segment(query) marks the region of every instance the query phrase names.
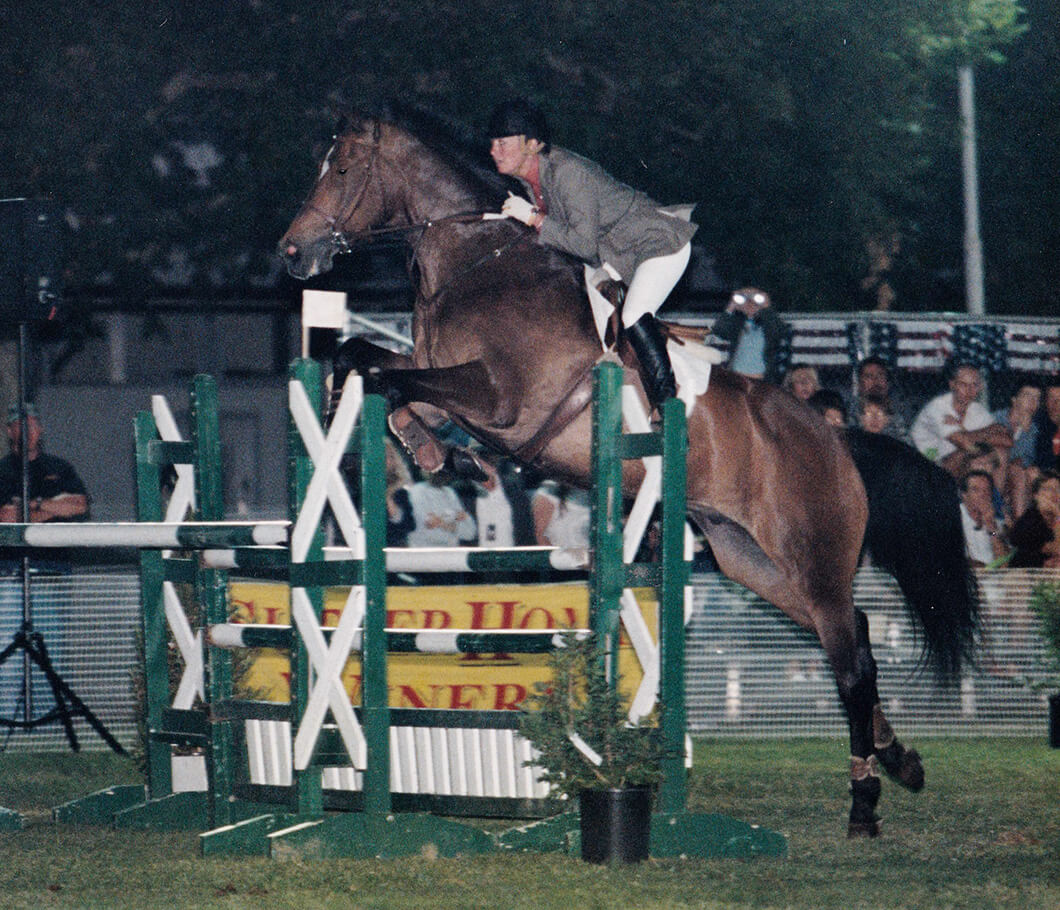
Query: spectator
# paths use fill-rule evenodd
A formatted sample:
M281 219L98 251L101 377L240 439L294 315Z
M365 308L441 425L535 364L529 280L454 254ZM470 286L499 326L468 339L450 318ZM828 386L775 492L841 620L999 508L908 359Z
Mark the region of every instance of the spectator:
M958 479L967 472L969 459L983 452L983 446L1003 450L1005 460L1013 439L1006 428L996 423L990 413L976 399L982 390L982 379L977 368L967 363L955 363L950 368L949 391L929 401L916 417L911 432L914 444L928 459L935 460Z
M1009 407L995 412L994 417L997 422L1008 429L1013 437L1013 443L1005 469L1003 490L1013 515L1022 515L1030 504L1030 486L1037 473L1035 465L1039 426L1035 418L1042 398L1041 389L1033 383L1025 383L1018 386L1011 398Z
M868 356L861 361L857 369L855 401L851 410L860 415L862 400L870 396L883 399L889 403L890 417L885 430L879 431L908 443L908 430L909 420L904 406L895 397L891 382L890 373L885 361L877 356Z
M893 422L894 416L892 406L886 397L876 393L867 393L858 399L858 425L868 433L885 433L889 435L894 435L887 432Z
M412 482L412 476L407 464L394 442L388 437L385 442L387 526L386 546L406 546L408 542L408 535L416 527L409 492Z
M981 453L970 457L967 463L967 473L980 472L988 474L991 478L994 489L993 496L995 510L999 521L1009 523L1011 518L1019 513L1013 511L1003 495L1004 484L1006 475L1004 463L997 450L987 447L982 447Z
M531 501L531 510L533 518L536 540L539 545L550 545L563 548L584 548L589 546L590 510L588 495L585 491L551 481L545 481L536 491Z
M845 402L840 394L830 389L819 389L807 401L808 405L822 415L826 422L841 429L847 425L847 415Z
M1036 416L1037 432L1035 464L1039 469L1053 471L1057 469L1060 456L1060 383L1054 381L1044 389L1044 409Z
M973 564L982 566L989 565L1008 554L1008 548L998 522L994 504L994 484L990 475L982 471L970 471L960 480L961 500L960 508L968 557Z
M1008 565L1015 568L1035 568L1060 565L1060 542L1056 538L1056 532L1060 518L1060 477L1054 472L1043 472L1033 483L1031 488L1032 504L1011 528L1009 539L1015 551Z
M798 399L807 402L821 387L817 370L812 365L800 364L792 367L783 378L782 387L790 392Z
M498 468L483 458L479 462L487 478L474 484L473 505L478 532L478 546L483 547L505 547L534 545L535 539L530 512L530 503L523 485L521 471L511 460L503 459Z
M445 547L456 546L474 541L476 534L475 521L464 508L455 490L450 486L448 477L443 471L439 471L413 484L408 490L415 523L413 529L408 535L408 545L412 547Z
M28 515L30 522L71 521L83 521L89 518L89 501L85 487L73 466L64 460L43 451L43 429L36 406L29 402L25 406L28 443L27 449L29 473L28 491L30 502ZM0 522L22 522L22 460L20 407L14 404L9 410L7 416L7 431L12 451L0 461Z
M772 307L770 295L756 288L747 287L734 292L724 312L716 321L712 330L714 335L730 344L729 370L753 378L762 378L777 384L782 376L786 349L785 341L789 333L788 326Z

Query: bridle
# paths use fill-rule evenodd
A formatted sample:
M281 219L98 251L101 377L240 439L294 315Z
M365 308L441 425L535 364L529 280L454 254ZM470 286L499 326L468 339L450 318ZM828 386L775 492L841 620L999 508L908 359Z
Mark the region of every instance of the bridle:
M386 160L380 150L381 126L377 119L373 127L371 140L353 139L352 143L370 148L367 160L363 166L363 179L353 192L343 194L337 207L338 214L332 215L308 201L304 203L303 209L314 213L323 219L337 252L348 253L352 251L351 237L368 238L422 231L441 224L450 223L472 223L483 220L484 212L466 212L413 222L409 224L363 230L354 235L344 232L341 228L363 201L372 180L376 162ZM344 169L339 169L340 175L345 173ZM391 162L391 167L398 167Z
M371 182L375 163L380 154L381 123L376 119L373 128L371 141L351 140L356 144L370 147L370 152L364 166L364 176L355 192L351 193L347 202L345 189L337 207L338 214L334 215L329 214L308 200L302 207L320 216L327 225L332 242L339 252L348 253L352 250L347 234L342 231L341 227L361 204ZM340 168L339 173L344 175L346 171Z

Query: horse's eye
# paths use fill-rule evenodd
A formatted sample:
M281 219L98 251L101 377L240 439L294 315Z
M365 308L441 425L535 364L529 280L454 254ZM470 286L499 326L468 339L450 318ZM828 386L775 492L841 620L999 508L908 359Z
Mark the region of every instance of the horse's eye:
M341 175L346 175L348 168L345 167L337 169L338 174Z

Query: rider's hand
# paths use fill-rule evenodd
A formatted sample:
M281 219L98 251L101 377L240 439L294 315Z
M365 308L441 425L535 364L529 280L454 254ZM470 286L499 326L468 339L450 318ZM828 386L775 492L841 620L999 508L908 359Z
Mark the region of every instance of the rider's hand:
M523 198L510 193L502 207L502 213L508 217L519 221L529 226L536 226L539 216L539 210Z

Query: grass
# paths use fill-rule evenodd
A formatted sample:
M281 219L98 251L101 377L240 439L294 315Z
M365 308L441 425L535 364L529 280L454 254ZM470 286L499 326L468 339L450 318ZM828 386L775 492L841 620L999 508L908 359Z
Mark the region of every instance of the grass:
M260 859L199 858L195 833L138 833L52 824L50 807L108 784L139 781L131 762L106 754L0 754L0 805L20 811L29 819L25 830L0 835L0 906L7 908L291 908L383 908L401 910L416 908L532 908L536 910L592 908L873 908L1019 908L1060 908L1060 753L1032 739L935 740L918 743L929 777L924 792L913 795L886 781L880 808L885 834L875 841L848 841L845 836L846 792L845 748L839 741L700 742L690 787L690 809L718 811L779 830L789 837L789 858L748 862L657 860L625 868L598 868L564 855L498 855L455 860L416 858L394 861L279 862Z

